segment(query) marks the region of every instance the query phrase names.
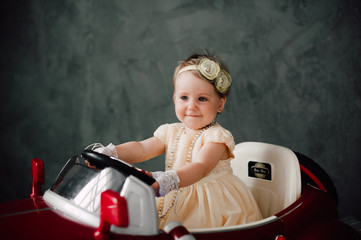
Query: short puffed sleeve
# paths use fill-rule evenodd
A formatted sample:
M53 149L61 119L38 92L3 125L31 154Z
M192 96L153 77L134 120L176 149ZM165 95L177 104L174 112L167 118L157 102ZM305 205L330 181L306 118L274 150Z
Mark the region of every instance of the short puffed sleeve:
M230 158L234 158L233 151L235 147L235 144L233 136L229 131L218 125L211 128L207 131L206 132L203 142L206 143L223 143L227 146L229 153Z
M158 129L154 132L154 136L158 138L162 141L163 144L166 144L167 140L169 125L171 124L165 124L158 127Z

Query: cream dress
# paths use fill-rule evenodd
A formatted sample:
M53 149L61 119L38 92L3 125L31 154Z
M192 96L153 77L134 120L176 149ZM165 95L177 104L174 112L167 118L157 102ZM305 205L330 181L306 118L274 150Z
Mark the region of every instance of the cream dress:
M205 177L192 185L180 189L178 193L174 190L170 192L164 197L157 198L157 204L158 212L161 208L163 216L168 211L163 218L159 218L159 227L162 228L171 221L180 221L187 229L202 228L223 227L241 224L260 220L262 217L258 207L251 193L245 184L237 177L233 173L230 164L230 160L235 157L232 152L235 146L234 140L232 134L217 123L204 132L195 142L192 153L192 160L203 145L210 142L215 143L224 143L228 148L230 158L226 160L221 160L211 172ZM162 125L155 131L154 136L160 139L166 145L165 154L166 164L168 164L170 152L174 143L177 134L184 124L180 123L175 123ZM177 169L185 165L189 149L196 133L188 134L183 133L181 136L176 148L175 157L172 169ZM161 202L165 205L160 208Z

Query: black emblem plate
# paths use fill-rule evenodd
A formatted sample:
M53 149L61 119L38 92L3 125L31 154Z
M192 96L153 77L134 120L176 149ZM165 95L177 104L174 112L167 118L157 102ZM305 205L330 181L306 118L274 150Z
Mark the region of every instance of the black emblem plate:
M271 181L272 179L272 169L270 164L268 163L251 161L249 162L248 163L248 175L249 177L258 178Z

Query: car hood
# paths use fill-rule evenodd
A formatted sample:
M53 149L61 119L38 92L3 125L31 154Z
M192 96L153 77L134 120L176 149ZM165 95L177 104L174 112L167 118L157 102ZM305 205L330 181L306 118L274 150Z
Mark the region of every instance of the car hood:
M0 233L1 239L92 239L95 229L91 227L80 224L59 215L61 213L46 204L40 196L36 198L26 199L0 204Z

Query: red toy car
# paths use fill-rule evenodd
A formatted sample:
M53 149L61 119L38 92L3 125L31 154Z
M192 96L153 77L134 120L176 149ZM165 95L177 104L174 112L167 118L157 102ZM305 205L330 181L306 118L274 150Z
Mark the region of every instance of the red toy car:
M80 158L76 156L68 160L52 186L42 194L41 187L44 182L44 162L39 159L32 159L33 190L30 199L0 204L0 239L148 239L263 239L361 239L357 231L338 220L336 190L332 182L325 172L309 158L283 147L269 144L253 142L246 142L237 145L234 153L236 157L232 162L233 172L249 186L262 212L264 219L256 222L231 227L199 229L187 229L177 222L170 223L163 229L159 229L154 190L150 187L154 179L125 162L86 149ZM99 169L92 169L82 162L85 158Z

